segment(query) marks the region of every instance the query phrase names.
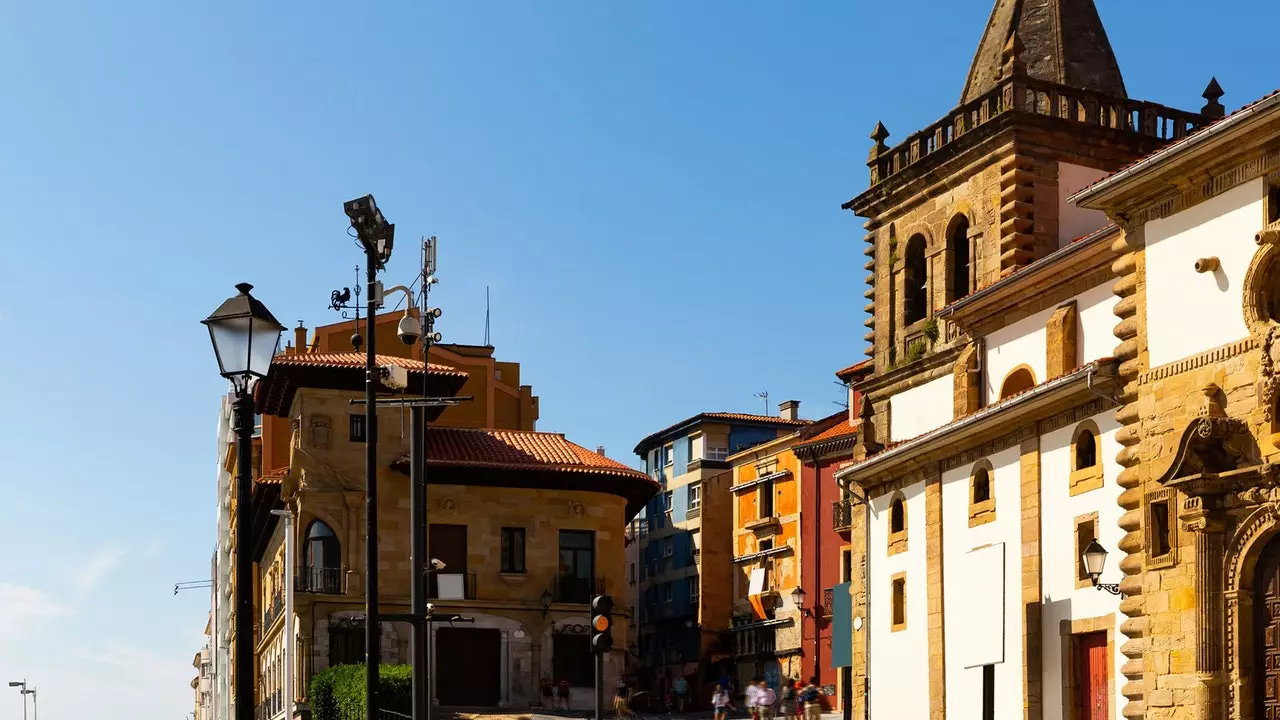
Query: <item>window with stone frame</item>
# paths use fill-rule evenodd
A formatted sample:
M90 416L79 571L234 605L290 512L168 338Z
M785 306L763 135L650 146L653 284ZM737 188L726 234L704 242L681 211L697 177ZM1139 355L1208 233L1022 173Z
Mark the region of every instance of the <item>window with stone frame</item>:
M988 461L982 460L975 464L971 472L970 481L969 527L974 527L992 522L996 516L996 505L993 468Z
M971 286L971 245L968 235L970 226L968 217L960 213L952 221L947 233L946 255L947 271L947 287L946 297L948 304L969 295Z
M1103 466L1101 460L1101 434L1096 423L1092 420L1086 420L1078 425L1073 432L1070 450L1071 468L1069 479L1069 495L1073 496L1101 488L1103 484Z
M1000 400L1004 400L1031 389L1036 385L1035 376L1029 367L1022 365L1012 371L1007 375L1002 383L1000 393Z
M926 238L922 235L918 234L911 237L906 245L903 279L904 283L904 324L909 326L926 318L928 314L928 273L926 251Z
M1173 566L1177 563L1177 534L1175 510L1176 490L1169 488L1149 492L1145 499L1146 510L1144 520L1146 539L1146 568L1161 568Z
M1092 583L1083 560L1084 551L1094 539L1098 538L1098 513L1095 512L1076 517L1074 521L1075 533L1075 546L1074 561L1076 569L1075 583L1076 589L1090 587Z
M890 500L888 518L888 554L893 555L907 551L907 510L904 497L899 490Z
M898 632L906 629L906 598L905 573L899 573L891 577L890 583L891 589L891 632Z

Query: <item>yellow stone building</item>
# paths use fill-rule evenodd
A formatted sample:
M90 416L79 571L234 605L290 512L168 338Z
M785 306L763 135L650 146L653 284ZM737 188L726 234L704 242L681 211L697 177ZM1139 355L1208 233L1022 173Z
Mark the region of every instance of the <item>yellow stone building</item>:
M1280 95L1273 94L1095 184L1072 198L1081 207L1105 211L1124 231L1113 244L1119 369L1122 385L1118 432L1123 537L1105 573L1118 582L1122 595L1125 717L1229 719L1280 718L1280 441L1280 133Z
M476 402L433 412L427 443L429 553L445 567L431 576L429 595L437 613L461 613L475 623L432 627L433 699L438 704L524 708L541 703L543 680L570 681L572 707L588 707L593 680L589 649L589 599L598 592L621 595L625 587L624 528L658 489L653 479L557 435L533 430L538 408L529 388L518 384L519 366L494 361L491 348L452 345L432 348L429 369L420 360L380 355L378 364L407 370L410 392L446 396L474 394ZM364 586L364 415L350 400L363 395L364 357L347 348L323 352L326 335L342 341L342 330L326 334L323 327L309 345L301 329L296 344L277 357L258 389L258 406L264 417L263 462L270 469L257 478L249 516L254 524L256 654L259 672L256 702L267 719L304 711L310 677L334 664L363 664L365 648ZM384 614L408 613L410 596L408 417L398 409L379 410L379 516L380 600ZM382 663L409 663L411 632L407 622L382 622ZM296 702L282 698L285 648L291 642L296 650ZM285 567L285 524L270 511L285 508L294 518L295 567ZM606 662L606 678L612 683L624 668L626 647L620 639ZM618 607L615 638L626 638L628 610ZM284 617L284 592L294 582L294 617Z

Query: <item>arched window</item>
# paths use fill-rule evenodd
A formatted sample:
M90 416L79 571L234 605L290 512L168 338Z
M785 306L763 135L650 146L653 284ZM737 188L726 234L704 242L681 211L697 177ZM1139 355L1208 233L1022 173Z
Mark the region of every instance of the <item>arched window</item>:
M928 310L926 243L924 236L918 234L907 240L904 273L904 302L905 324L910 325L925 318Z
M1098 461L1097 454L1097 443L1093 432L1088 428L1081 428L1077 434L1074 443L1075 470L1087 469L1096 467Z
M890 534L900 533L905 531L905 503L901 497L894 499L891 504L890 513Z
M969 226L968 218L962 214L953 220L947 235L947 259L948 281L947 301L952 302L970 294L970 245L968 236Z
M1022 366L1014 370L1006 376L1001 388L1000 395L1000 399L1003 400L1033 388L1036 384L1034 376L1030 369L1025 366Z
M342 578L340 548L338 537L327 524L320 520L314 520L308 527L303 552L303 562L304 568L300 582L300 590L313 592L340 592Z
M985 459L976 464L971 472L970 483L969 526L974 527L994 521L995 517L996 506L993 483L993 470L991 464Z
M978 504L988 502L991 498L990 479L990 475L987 469L980 467L975 470L972 480L972 500L974 504Z

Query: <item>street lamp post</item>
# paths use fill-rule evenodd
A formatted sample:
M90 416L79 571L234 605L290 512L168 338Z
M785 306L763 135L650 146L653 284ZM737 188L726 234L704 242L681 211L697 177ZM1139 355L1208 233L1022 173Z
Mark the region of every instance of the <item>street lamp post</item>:
M252 284L242 283L235 286L239 293L227 300L203 322L208 329L222 376L231 382L235 398L233 405L237 452L235 486L237 509L235 542L233 610L236 616L233 639L235 647L235 720L254 720L254 663L251 543L252 539L249 512L252 490L252 435L255 423L253 384L267 374L283 328L262 303L251 295Z
M366 720L377 720L379 704L378 692L381 646L379 604L377 512L377 439L378 435L376 394L378 379L376 356L376 315L382 301L382 290L376 276L391 256L394 238L394 225L386 222L371 194L344 203L344 211L366 255L367 316L366 321L365 436L366 448L365 466L366 478Z
M27 680L22 681L13 681L9 682L9 687L14 688L20 688L20 693L23 700L23 718L26 720L27 715L26 710L27 705L25 696L30 695L32 699L33 720L38 720L38 713L36 688L28 688Z
M272 514L283 518L285 539L285 590L284 623L283 632L285 639L284 656L285 674L283 691L285 695L284 700L288 717L292 718L296 698L294 669L296 644L294 624L295 560L295 541L292 512L288 510L271 510Z

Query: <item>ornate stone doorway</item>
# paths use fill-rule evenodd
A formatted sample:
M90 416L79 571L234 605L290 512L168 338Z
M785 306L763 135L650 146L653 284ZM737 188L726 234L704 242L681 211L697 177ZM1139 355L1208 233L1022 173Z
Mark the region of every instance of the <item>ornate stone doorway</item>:
M1254 707L1261 718L1280 718L1280 539L1273 538L1267 544L1258 559L1254 581L1255 596L1254 607Z

